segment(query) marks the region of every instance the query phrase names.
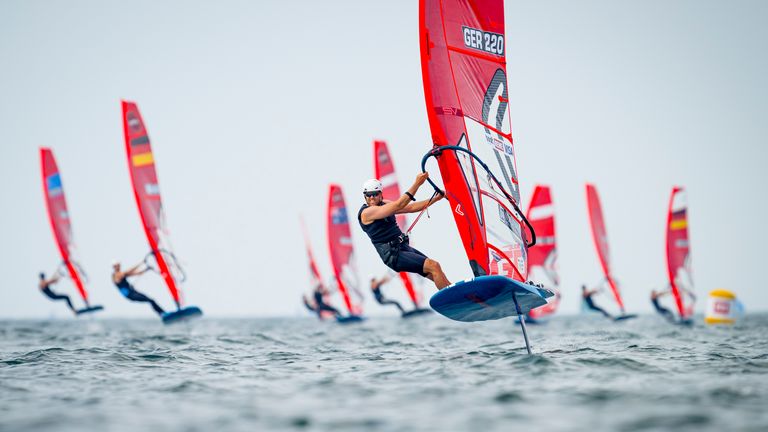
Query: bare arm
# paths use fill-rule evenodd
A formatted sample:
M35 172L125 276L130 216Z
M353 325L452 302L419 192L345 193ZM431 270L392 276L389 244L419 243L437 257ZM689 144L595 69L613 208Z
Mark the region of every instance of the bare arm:
M122 274L126 277L129 276L133 276L140 275L144 273L149 270L149 267L145 267L144 269L140 270L140 267L145 263L139 263Z
M41 289L49 286L59 281L61 277L58 273L56 275L49 279L44 281L40 284L39 285Z
M361 220L364 225L370 224L376 220L383 219L398 213L405 208L411 203L411 198L406 194L404 194L395 201L386 203L380 206L366 208L361 214ZM428 173L421 173L417 175L415 182L408 190L411 195L415 194L428 177Z
M437 194L434 198L410 203L406 207L401 210L396 212L396 214L411 213L419 212L444 198L444 194Z

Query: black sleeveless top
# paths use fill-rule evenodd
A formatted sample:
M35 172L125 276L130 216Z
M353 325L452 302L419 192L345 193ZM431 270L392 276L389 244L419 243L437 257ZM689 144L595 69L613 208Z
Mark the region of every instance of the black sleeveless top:
M398 225L396 220L396 216L392 215L383 219L379 219L367 225L363 224L361 218L362 211L366 209L369 205L365 204L359 210L357 218L362 229L369 237L374 244L388 243L399 238L403 234Z
M129 282L127 281L127 277L123 277L122 279L115 283L115 284L120 291L127 290L132 290L133 288Z

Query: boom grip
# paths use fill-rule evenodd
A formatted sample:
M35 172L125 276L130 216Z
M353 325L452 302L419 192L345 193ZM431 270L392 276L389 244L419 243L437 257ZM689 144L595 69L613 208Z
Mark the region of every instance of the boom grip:
M447 150L464 152L477 161L503 193L509 202L520 216L530 231L532 237L531 242L527 244L527 248L536 245L536 234L532 225L527 219L515 201L498 180L493 173L483 161L476 155L468 149L460 146L449 145L443 146L436 146L424 155L422 159L422 172L426 172L426 162L431 157L439 158L443 151ZM427 178L427 181L437 190L442 192L438 186L433 182L431 178Z

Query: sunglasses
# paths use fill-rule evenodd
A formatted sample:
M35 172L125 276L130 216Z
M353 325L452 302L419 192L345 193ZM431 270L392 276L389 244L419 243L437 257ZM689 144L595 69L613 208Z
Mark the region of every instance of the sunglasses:
M378 196L381 192L379 191L374 191L370 192L364 192L364 196L367 197L374 197Z

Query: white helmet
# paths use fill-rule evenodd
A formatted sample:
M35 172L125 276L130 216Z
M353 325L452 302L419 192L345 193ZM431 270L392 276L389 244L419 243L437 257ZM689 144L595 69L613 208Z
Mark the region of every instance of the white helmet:
M371 192L381 192L383 188L381 183L378 179L372 178L363 183L363 191L364 193Z

